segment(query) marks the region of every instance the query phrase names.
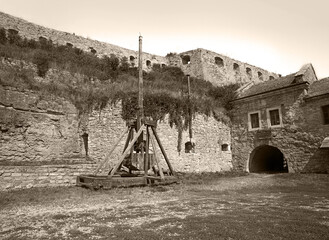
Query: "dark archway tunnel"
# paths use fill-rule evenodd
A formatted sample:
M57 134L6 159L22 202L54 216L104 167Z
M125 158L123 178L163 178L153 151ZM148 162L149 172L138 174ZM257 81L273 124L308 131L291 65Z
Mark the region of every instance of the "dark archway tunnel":
M249 169L250 172L259 173L286 173L288 172L288 168L283 154L278 148L272 146L264 145L263 145L258 147L253 150L250 156Z

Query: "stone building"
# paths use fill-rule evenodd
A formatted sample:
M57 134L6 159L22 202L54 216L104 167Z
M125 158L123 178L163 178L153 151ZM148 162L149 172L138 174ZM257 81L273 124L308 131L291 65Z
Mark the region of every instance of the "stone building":
M233 101L234 106L232 116L232 152L233 166L236 170L254 172L329 172L329 148L324 142L329 135L329 78L318 80L311 64L307 64L296 73L279 78L256 84L247 84L239 89L237 99Z

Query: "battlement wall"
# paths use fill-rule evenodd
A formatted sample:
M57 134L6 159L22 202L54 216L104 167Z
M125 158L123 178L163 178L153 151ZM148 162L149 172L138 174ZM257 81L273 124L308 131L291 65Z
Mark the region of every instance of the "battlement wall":
M4 13L0 12L0 27L10 30L10 29L18 31L18 34L23 38L39 40L40 38L44 38L52 41L53 43L61 45L67 45L78 48L86 52L93 52L99 56L114 54L119 58L126 57L128 58L128 62L133 66L138 66L138 52L111 44L94 40L73 34L44 27L24 20ZM143 52L143 69L147 71L150 70L153 64L168 65L168 62L166 57L159 56Z

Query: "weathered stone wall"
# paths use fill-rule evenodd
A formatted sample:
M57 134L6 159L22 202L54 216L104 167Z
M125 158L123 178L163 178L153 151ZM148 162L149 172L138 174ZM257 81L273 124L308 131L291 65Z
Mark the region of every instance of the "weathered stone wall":
M4 190L25 188L38 187L45 187L66 186L75 185L76 181L76 176L84 174L89 174L95 169L96 165L94 164L67 164L63 165L45 165L35 166L31 165L27 166L0 166L0 191Z
M0 86L0 190L15 188L22 188L34 186L53 186L75 184L75 176L81 173L88 173L93 166L93 162L85 156L82 139L79 133L79 120L77 111L73 105L63 99L56 97L30 91L19 90L14 88Z
M120 47L115 45L94 40L73 34L52 29L31 23L22 19L14 17L10 15L0 12L0 27L7 29L13 29L18 31L20 36L28 39L32 39L39 40L40 37L43 37L47 39L51 39L55 43L62 45L70 44L89 53L92 49L96 50L96 53L98 56L114 54L119 58L126 57L128 58L128 62L135 66L139 65L138 64L138 52ZM168 60L164 57L155 55L147 53L143 53L143 69L147 71L150 70L153 64L164 64L168 65ZM151 61L151 65L147 67L146 62L147 60ZM132 56L135 60L130 60ZM136 37L136 46L138 43Z
M221 151L221 144L231 145L230 140L230 128L226 125L217 121L212 117L207 118L201 115L197 115L193 121L193 138L196 142L195 153L185 153L184 148L185 141L189 141L188 135L188 131L183 131L182 144L182 150L180 155L177 150L178 136L177 129L169 127L167 118L158 124L157 129L158 134L175 171L188 172L205 172L228 171L232 169L232 163L231 151ZM125 123L121 117L121 106L119 102L116 106L108 106L101 111L95 111L90 115L88 127L89 143L89 149L90 157L97 162L101 162L104 158L127 128ZM123 138L118 147L109 161L109 169L115 165L122 150L125 142L125 138ZM157 149L157 155L160 156L160 149Z
M63 99L51 96L47 96L30 91L25 91L19 90L9 87L0 86L0 139L1 143L0 150L0 162L36 162L40 161L45 162L50 162L56 160L73 159L71 158L81 157L81 140L78 133L78 122L77 111L73 105Z
M304 88L306 87L301 85L294 88L280 90L273 93L264 94L246 99L242 99L235 102L233 114L232 141L232 149L233 165L236 170L245 171L249 170L250 155L255 148L262 145L268 145L276 147L283 153L288 165L289 172L329 172L329 159L328 151L320 148L321 143L328 133L329 126L319 122L322 120L320 116L321 112L320 105L329 102L329 98L322 101L318 101L311 104L304 101ZM281 107L283 126L278 128L269 128L267 121L266 108ZM261 130L253 131L248 131L248 112L260 111L261 125Z
M174 58L174 57L169 58L169 62L177 66L181 67L185 74L189 74L194 77L202 78L212 83L216 86L226 85L232 83L240 83L255 82L255 83L263 81L272 80L270 77L277 78L279 75L251 65L246 63L241 62L223 55L207 50L198 48L198 49L189 51L181 53ZM184 58L184 56L190 56L190 64L183 64L183 60L179 58ZM251 69L247 73L247 68Z

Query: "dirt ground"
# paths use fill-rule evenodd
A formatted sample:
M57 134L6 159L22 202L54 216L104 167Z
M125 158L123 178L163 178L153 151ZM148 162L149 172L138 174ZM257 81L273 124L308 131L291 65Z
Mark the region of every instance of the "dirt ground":
M56 188L44 188L5 192L0 192L0 239L157 239L300 239L329 239L329 175L321 174L317 175L295 174L246 174L242 175L204 174L202 175L185 175L180 177L182 183L168 186L133 188L128 188L94 191L78 187Z

